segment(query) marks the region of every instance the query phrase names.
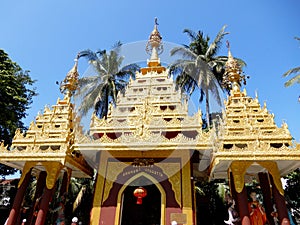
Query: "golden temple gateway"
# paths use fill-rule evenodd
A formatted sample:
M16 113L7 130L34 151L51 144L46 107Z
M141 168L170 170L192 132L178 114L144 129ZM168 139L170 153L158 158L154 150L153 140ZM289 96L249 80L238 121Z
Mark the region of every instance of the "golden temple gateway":
M60 194L66 193L70 177L92 177L96 172L96 181L90 219L92 225L149 225L158 224L162 225L179 224L197 224L194 179L229 179L231 193L236 201L242 225L250 225L250 217L247 204L247 192L244 184L254 177L258 179L264 196L264 203L267 215L271 215L274 199L280 224L289 224L281 178L300 166L300 145L294 144L286 122L279 127L274 123L274 115L269 112L265 103L261 105L256 95L254 99L240 89L241 69L229 51L225 75L231 87L230 95L224 102L225 107L212 128L205 132L202 128L202 114L200 110L193 115L188 115L188 104L176 88L167 68L162 66L159 57L162 44L162 39L156 23L148 41L147 49L151 54L146 66L136 73L136 79L130 79L124 94L119 94L115 108L111 104L107 117L100 119L93 113L90 122L89 135L84 133L75 112L75 107L71 100L78 83L77 61L63 82L64 98L58 100L51 108L45 107L43 114L38 114L26 133L16 132L12 145L9 150L3 143L0 147L0 163L19 169L22 173L17 194L6 225L17 225L23 198L31 176L35 176L38 182L34 199L38 199L42 196L37 215L33 221L33 210L28 219L28 224L44 225L56 181L63 176Z

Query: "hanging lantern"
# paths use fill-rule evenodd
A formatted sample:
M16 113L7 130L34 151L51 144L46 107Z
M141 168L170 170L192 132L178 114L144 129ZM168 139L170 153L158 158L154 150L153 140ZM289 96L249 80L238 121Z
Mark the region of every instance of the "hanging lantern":
M139 187L135 189L133 193L136 198L137 196L137 200L136 204L142 204L142 198L143 198L147 196L147 192L145 188L141 187Z

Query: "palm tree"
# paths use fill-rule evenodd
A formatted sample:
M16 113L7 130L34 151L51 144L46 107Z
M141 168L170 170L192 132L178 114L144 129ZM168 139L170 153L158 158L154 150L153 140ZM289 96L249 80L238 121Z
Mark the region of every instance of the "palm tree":
M286 82L285 82L284 86L287 87L288 87L296 83L300 83L300 67L297 67L293 68L289 70L283 74L283 77L286 77L292 74L295 74L295 76L290 79ZM300 38L299 37L295 37L296 40L300 41Z
M179 74L176 79L176 83L180 89L190 95L191 95L197 87L200 91L200 98L199 100L201 103L205 95L206 103L206 117L208 128L210 125L210 118L209 93L210 91L219 105L221 105L220 89L223 82L224 67L228 57L226 56L216 56L221 46L223 37L229 33L225 31L226 26L223 26L213 41L214 42L209 43L210 39L208 36L204 36L203 32L199 31L196 33L186 28L184 32L190 37L191 41L189 45L185 45L182 47L176 47L171 50L171 55L180 55L183 59L176 60L170 67L170 72ZM238 59L238 60L243 67L245 64L242 60Z
M118 41L109 53L105 51L100 51L94 52L90 50L85 50L78 53L78 58L84 57L87 58L89 63L92 67L95 72L95 75L87 77L83 77L79 79L79 87L78 91L76 95L82 98L82 102L78 109L80 116L86 115L88 111L92 108L94 108L94 112L101 118L106 117L108 110L110 102L115 105L117 98L118 93L124 90L128 82L129 76L134 77L135 73L139 68L136 64L131 64L124 67L120 69L120 67L124 58L119 56L120 50L122 44Z

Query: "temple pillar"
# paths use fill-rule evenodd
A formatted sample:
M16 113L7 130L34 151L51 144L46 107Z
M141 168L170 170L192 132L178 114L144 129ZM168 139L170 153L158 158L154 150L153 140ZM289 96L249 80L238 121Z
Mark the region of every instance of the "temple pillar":
M15 225L20 214L20 209L25 193L30 181L31 175L31 168L30 168L25 164L24 168L23 173L19 182L19 185L17 193L15 197L13 205L9 215L8 220L6 225Z
M34 224L34 213L36 209L35 210L36 203L38 199L42 195L44 187L45 187L46 182L46 178L47 174L46 171L41 171L39 174L37 181L35 193L33 200L33 205L30 209L28 217L28 224L30 225Z
M49 204L52 199L53 193L54 195L55 185L56 181L63 166L60 162L42 162L43 167L44 166L47 173L46 180L46 186L44 189L43 195L41 197L39 204L39 209L36 220L35 225L43 225L45 221L47 213L49 208Z
M282 225L290 225L290 223L285 200L283 193L280 193L276 184L279 185L279 184L282 185L281 182L280 177L275 178L274 179L272 175L270 175L270 179L272 186L272 190L275 204L277 209L279 224ZM278 180L273 180L276 179Z
M182 171L182 198L183 196L182 203L182 213L185 214L186 214L187 220L187 224L194 224L195 222L193 218L193 214L192 197L192 189L191 170L189 161L184 157L191 157L187 154L181 157L183 162L188 162L183 166Z
M244 186L241 193L237 193L237 198L239 215L241 219L241 224L244 225L249 225L251 224L250 220L250 216L248 206L248 200L246 187Z
M45 187L44 192L40 201L40 205L36 220L35 225L44 225L46 217L49 207L49 203L54 192L55 188L54 186L52 189L47 189L49 188Z
M244 169L243 166L242 168L240 163L235 163L235 165L231 165L232 172L230 174L230 186L232 191L233 197L234 195L237 202L238 210L242 225L249 225L251 224L250 220L250 216L248 206L248 201L247 192L246 188L244 184L244 180L243 175L244 177L244 172L247 168L247 164L243 162Z
M62 182L60 189L60 195L58 196L61 196L65 194L66 193L67 193L69 183L70 171L65 171L63 175Z
M259 180L263 196L263 202L267 219L270 225L275 225L275 222L273 216L270 214L274 211L273 206L272 200L271 189L268 175L269 174L260 172L259 174L258 172Z

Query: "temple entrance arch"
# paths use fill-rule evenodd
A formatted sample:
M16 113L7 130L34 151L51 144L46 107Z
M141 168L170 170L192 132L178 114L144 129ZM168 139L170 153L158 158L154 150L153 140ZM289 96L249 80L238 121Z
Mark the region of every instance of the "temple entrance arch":
M120 225L137 225L141 224L146 225L150 225L163 224L165 212L164 208L165 204L165 192L162 186L158 183L156 179L146 173L141 173L128 180L128 181L120 190L118 198L118 202L120 202ZM137 198L133 195L134 190L139 187L142 187L146 189L148 195L142 199L142 204L137 204Z

